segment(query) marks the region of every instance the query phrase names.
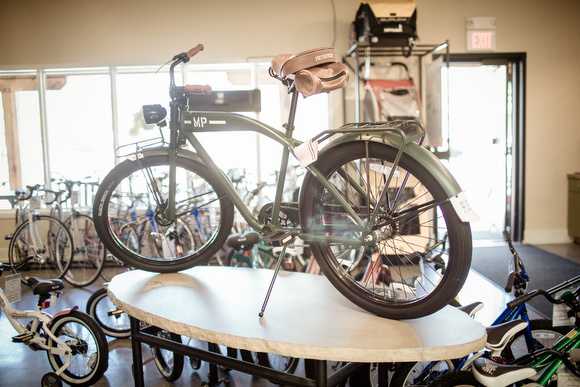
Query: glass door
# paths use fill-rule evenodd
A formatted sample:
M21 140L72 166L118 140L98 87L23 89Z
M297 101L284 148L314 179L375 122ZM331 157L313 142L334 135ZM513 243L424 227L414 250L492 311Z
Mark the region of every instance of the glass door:
M442 81L444 85L443 107L444 127L448 128L448 138L449 156L445 163L465 191L472 207L482 219L471 224L474 240L480 245L487 241L503 240L502 231L508 228L514 241L521 241L523 233L523 212L524 194L523 189L524 103L523 78L525 54L483 54L479 57L458 54L452 56L448 70L443 72Z

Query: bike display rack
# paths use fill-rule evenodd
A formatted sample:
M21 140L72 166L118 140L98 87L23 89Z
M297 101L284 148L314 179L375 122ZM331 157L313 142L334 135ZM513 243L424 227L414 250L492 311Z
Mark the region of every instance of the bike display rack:
M227 267L199 266L177 273L159 274L136 270L115 276L108 287L110 299L131 317L131 329L135 386L144 386L143 368L134 366L142 363L141 343L174 351L210 363L209 385L215 386L221 383L217 373L218 365L287 385L302 386L327 386L344 379L356 370L361 363L386 363L406 361L427 361L461 357L484 347L486 336L485 329L481 324L453 307L447 307L429 316L411 320L392 320L379 317L364 311L348 301L322 276L292 272L281 272L264 316L257 317L271 278L271 270ZM214 353L217 344L250 351L275 353L286 356L315 360L316 368L315 379L309 379ZM140 321L183 336L213 343L208 351L159 338L151 331L151 327L142 327ZM331 375L327 375L326 361L340 361L349 363Z

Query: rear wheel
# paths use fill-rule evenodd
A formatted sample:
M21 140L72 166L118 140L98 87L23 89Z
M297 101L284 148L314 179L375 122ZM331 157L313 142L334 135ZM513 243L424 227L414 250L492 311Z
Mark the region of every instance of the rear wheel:
M32 214L30 218L16 229L10 240L9 249L9 261L15 274L20 273L25 284L25 277L37 277L43 279L63 278L73 259L73 239L69 231L64 224L55 218L49 216Z
M65 224L70 231L73 237L74 247L74 257L70 266L64 275L64 279L73 286L82 287L86 286L92 283L100 276L106 257L106 251L96 231L92 218L87 215L73 212L70 217L66 220Z
M301 190L301 225L307 233L322 237L336 237L329 243L315 241L310 243L314 255L324 274L343 295L362 308L383 317L398 319L416 318L433 313L448 304L460 290L468 274L471 261L471 233L469 224L460 220L440 183L418 161L403 153L399 163L393 167L393 162L397 156L397 149L381 143L360 141L345 143L320 156L315 165L355 213L348 213L327 187L323 186L312 174L307 175ZM387 182L392 170L392 180Z
M183 370L184 356L182 355L166 349L151 347L155 363L159 371L165 380L172 382L176 380L180 377ZM180 335L163 330L160 330L156 336L182 344L182 340Z
M86 314L78 311L71 311L70 313L56 317L52 322L50 330L59 340L67 345L72 351L68 368L61 374L61 378L68 384L78 386L88 386L93 385L101 378L108 366L108 346L105 335L94 320ZM56 371L66 363L66 355L52 354L49 350L47 354L51 367ZM61 345L49 337L47 343L51 347L60 349Z
M547 319L537 319L528 321L531 331L531 342L532 348L528 348L524 331L518 332L507 345L502 354L503 357L507 359L516 359L533 351L545 348L551 348L555 342L570 332L570 327L560 326L552 327L552 321Z
M116 257L129 266L153 272L176 272L207 262L222 247L232 228L234 212L233 204L205 166L194 160L178 156L176 171L176 220L170 220L164 215L168 200L169 156L158 155L127 160L115 167L103 180L96 195L93 216L98 233L106 248ZM129 243L119 232L117 225L130 223L140 226L146 217L150 226L144 227L133 226L139 246ZM134 219L123 219L127 215Z

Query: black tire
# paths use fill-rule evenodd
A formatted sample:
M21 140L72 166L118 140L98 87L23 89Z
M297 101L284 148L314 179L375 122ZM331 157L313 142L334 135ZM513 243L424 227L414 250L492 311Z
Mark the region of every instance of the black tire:
M449 304L463 286L470 268L472 247L470 225L460 220L440 183L418 161L403 153L388 190L388 198L379 209L377 217L368 232L364 232L310 172L306 177L301 190L301 224L306 233L351 238L352 242L338 244L310 243L313 253L323 272L334 286L347 298L363 309L383 317L397 319L411 319L431 314ZM349 142L338 146L320 156L315 165L352 207L363 222L376 207L373 202L381 192L398 150L387 145L373 142ZM382 275L369 276L370 280L358 280L355 273L361 273L356 264L364 254L379 257L376 271L369 270ZM360 239L373 236L375 242L369 246L363 246ZM414 281L409 285L402 282L410 279ZM358 191L352 188L356 182Z
M183 355L166 349L151 347L152 352L154 356L154 361L160 373L165 380L172 382L178 379L182 374L184 363L184 357ZM156 334L159 337L179 343L183 343L180 335L165 330L161 330Z
M51 372L44 375L41 380L41 386L44 387L62 387L62 381L60 377L55 373Z
M449 372L443 375L434 381L430 386L437 387L442 387L465 386L475 386L477 387L482 386L477 380L471 371L452 371L454 372Z
M179 206L176 217L186 223L191 213L195 213L195 221L187 224L196 235L197 244L192 245L188 238L180 238L179 223L165 221L161 215L162 211L157 203L165 204L167 195L164 180L168 175L169 164L169 156L158 155L123 161L108 174L100 185L94 201L93 218L100 237L106 248L115 256L131 267L153 272L176 272L207 262L223 246L232 227L234 214L233 204L205 166L194 160L178 157L177 162L177 187L176 202ZM129 192L140 195L139 200L154 207L139 209L134 216L141 216L150 208L159 227L156 233L159 239L155 249L133 248L116 233L115 220L126 223L122 216L126 211L127 202L133 198L127 196ZM163 255L158 255L161 250ZM139 235L139 241L143 240Z
M283 372L290 373L294 373L298 365L299 359L292 357L288 356L284 356L276 354L258 352L257 354L258 364L270 368Z
M113 304L108 296L107 289L105 288L100 288L89 297L86 307L86 311L99 325L107 336L110 336L116 338L126 338L130 337L130 319L128 315Z
M55 218L43 215L31 215L32 218L19 225L10 239L9 250L9 262L14 273L20 273L22 277L22 282L26 283L26 277L37 277L43 279L54 279L63 277L71 264L73 257L73 239L69 231L63 223Z
M444 374L454 370L454 365L450 360L432 361L431 362L427 361L419 362L406 362L397 364L396 368L389 385L393 387L416 386L428 386Z
M71 216L66 220L65 224L71 233L74 244L74 257L70 266L63 277L70 284L77 287L82 287L90 285L100 276L106 257L106 250L101 242L94 225L93 219L87 215L73 212Z
M571 327L559 326L554 327L551 320L545 319L536 319L528 321L531 331L534 348L527 348L525 337L523 330L517 333L506 346L501 356L508 361L516 359L530 352L544 348L549 348L562 337L569 333Z
M72 350L71 362L69 366L61 375L62 380L71 385L78 386L89 386L94 384L100 379L107 369L108 365L108 344L104 334L96 322L87 314L77 311L71 311L70 313L55 317L50 326L50 331L61 341L67 344ZM67 357L47 352L48 358L51 366L55 371L64 365ZM59 347L58 343L48 337L47 344L55 348Z

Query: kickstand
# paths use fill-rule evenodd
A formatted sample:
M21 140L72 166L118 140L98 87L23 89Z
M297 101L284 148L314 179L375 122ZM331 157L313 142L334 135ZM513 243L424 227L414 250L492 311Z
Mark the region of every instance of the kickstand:
M263 304L261 310L259 314L259 318L264 316L264 312L271 294L273 287L281 266L281 264L284 258L287 245L283 245L279 258L278 258L277 262L271 282L269 287Z

